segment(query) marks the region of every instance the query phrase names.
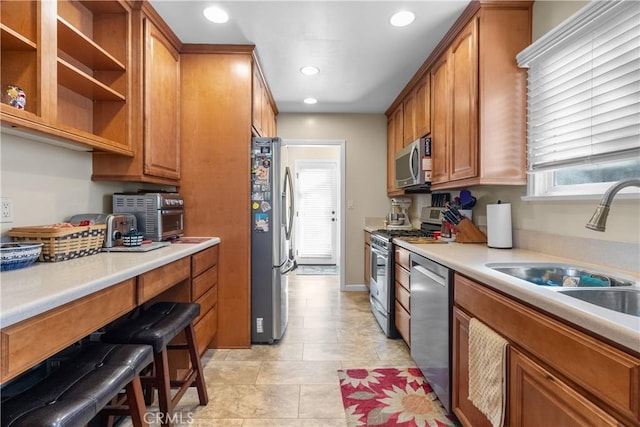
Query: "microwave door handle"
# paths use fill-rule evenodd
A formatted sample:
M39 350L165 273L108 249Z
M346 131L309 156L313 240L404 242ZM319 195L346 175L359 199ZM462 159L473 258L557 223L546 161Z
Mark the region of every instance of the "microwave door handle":
M420 167L419 166L420 158L419 154L418 145L417 144L412 147L412 148L410 156L410 168L413 180L415 182L418 180Z

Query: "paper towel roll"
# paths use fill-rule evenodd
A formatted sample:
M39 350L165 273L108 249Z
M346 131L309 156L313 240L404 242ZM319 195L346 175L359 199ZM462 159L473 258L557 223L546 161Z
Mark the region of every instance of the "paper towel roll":
M491 204L487 205L487 245L492 248L512 248L512 233L511 210L511 205L507 203L503 204Z

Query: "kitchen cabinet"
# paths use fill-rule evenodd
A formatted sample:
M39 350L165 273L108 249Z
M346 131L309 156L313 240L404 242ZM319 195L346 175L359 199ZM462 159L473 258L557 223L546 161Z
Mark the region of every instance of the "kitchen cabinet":
M510 427L533 427L543 425L578 427L587 425L610 426L620 426L618 421L576 391L569 385L561 380L551 372L516 349L510 348L509 352L510 368L509 392L511 401L509 423Z
M525 165L526 135L526 70L518 69L512 58L530 44L531 6L528 2L514 3L505 2L498 6L480 6L480 10L457 32L447 48L436 61L431 73L432 82L433 112L432 122L433 172L432 189L436 190L482 184L526 185Z
M503 185L526 185L526 70L517 68L514 57L531 43L531 17L532 1L502 1L498 2L471 2L386 112L389 120L398 106L404 106L404 127L402 140L404 144L430 133L432 148L432 190L459 188L480 184ZM388 133L388 153L400 146Z
M364 282L368 288L370 284L371 272L371 254L370 239L371 233L365 230L364 249Z
M256 60L254 63L253 78L252 101L252 126L257 136L268 137L272 137L277 136L275 115L276 117L275 104L272 100L269 90L262 75L261 70Z
M185 234L190 235L217 235L224 244L224 250L219 251L217 292L218 308L217 332L212 345L218 348L249 348L251 343L250 302L250 269L251 229L250 207L247 202L250 198L250 146L253 119L252 104L253 71L254 61L253 46L237 46L193 45L186 44L182 47L180 76L183 93L198 93L197 97L182 105L180 123L182 151L182 163L187 166L181 172L181 192L188 207L185 211Z
M387 196L393 196L403 194L402 190L396 188L395 179L395 154L403 148L403 136L404 122L403 105L401 104L388 116L387 127Z
M410 300L410 252L403 248L396 246L394 260L395 258L395 325L400 335L409 347L410 345L410 323L411 319Z
M416 85L408 95L404 98L403 103L404 120L403 129L403 146L406 146L417 139L430 133L431 121L430 114L431 110L430 101L431 103L430 90L430 75L426 74Z
M415 89L415 95L416 99L415 106L415 116L414 120L415 128L414 136L413 140L423 137L431 132L431 88L430 75L426 74L418 83Z
M2 37L1 49L2 62L0 70L4 84L14 84L25 90L27 102L24 111L5 104L0 105L3 127L44 136L46 140L69 142L94 150L105 151L131 156L132 85L135 66L131 57L131 9L127 1L111 1L105 2L60 0L51 2L29 1L3 1L0 5L0 30Z
M403 137L402 139L403 143L402 145L403 147L408 145L415 140L416 130L416 104L417 100L415 90L407 95L403 101Z
M448 91L443 94L443 101L450 110L447 116L449 120L448 128L449 132L445 138L444 145L447 155L440 150L434 151L433 163L444 163L446 176L440 177L446 182L468 178L477 176L477 162L478 135L477 130L478 122L477 118L478 50L477 42L478 36L478 18L474 18L462 31L453 42L448 53L447 67L449 82ZM443 182L434 180L433 184Z
M133 144L134 157L127 158L106 153L93 153L93 180L100 180L146 182L170 185L178 185L181 174L180 165L181 154L180 133L180 62L179 51L181 44L175 35L147 2L137 4L133 14L134 20L134 59L140 66L136 77L143 85L136 90L136 120L133 121L135 140Z
M191 293L193 301L200 304L200 313L194 322L194 328L200 355L202 356L216 335L217 330L218 294L217 290L218 278L218 246L214 246L191 256L191 268L192 286Z
M485 421L468 399L467 347L469 319L475 317L509 341L510 351L507 373L509 388L507 399L507 411L511 426L541 425L536 420L552 425L584 425L584 420L593 425L638 425L640 421L640 359L599 339L495 291L458 273L454 279L453 365L453 411L464 426L485 425Z

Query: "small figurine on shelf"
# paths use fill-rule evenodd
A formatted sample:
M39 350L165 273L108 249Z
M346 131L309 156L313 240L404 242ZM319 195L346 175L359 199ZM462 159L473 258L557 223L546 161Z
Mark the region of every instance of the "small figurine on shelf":
M26 106L26 95L24 91L20 87L13 85L7 85L3 87L2 102L21 110L24 110Z

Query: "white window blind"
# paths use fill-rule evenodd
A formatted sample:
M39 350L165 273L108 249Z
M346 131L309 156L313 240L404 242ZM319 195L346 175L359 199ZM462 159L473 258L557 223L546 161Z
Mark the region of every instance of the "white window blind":
M335 225L336 207L334 202L336 185L335 178L336 164L330 163L296 162L298 181L297 187L299 204L299 237L298 254L300 258L308 258L327 259L331 258L334 250L333 229Z
M527 89L528 95L527 140L528 170L532 172L612 160L627 159L640 155L640 1L593 1L568 20L537 41L517 56L519 66L529 68Z

